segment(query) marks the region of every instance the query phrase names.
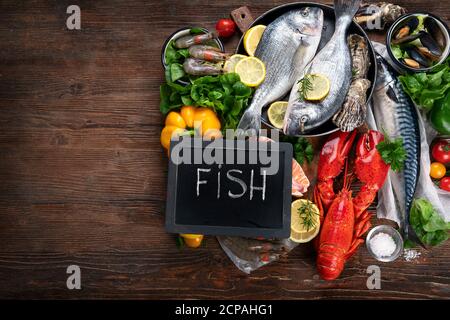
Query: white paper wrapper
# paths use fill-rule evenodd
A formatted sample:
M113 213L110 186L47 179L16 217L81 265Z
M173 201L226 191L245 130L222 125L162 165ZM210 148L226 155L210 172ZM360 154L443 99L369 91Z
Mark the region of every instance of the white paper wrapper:
M428 200L447 222L450 222L450 193L440 189L435 185L429 175L430 169L430 151L429 147L431 143L436 136L436 133L427 122L426 116L419 111L419 123L421 139L421 150L420 173L418 184L414 198L424 198ZM387 180L384 185L379 191L378 196L377 217L391 220L397 222L400 226L402 219L397 208L392 189L392 175L396 174L390 170ZM375 50L380 54L394 67L386 51L385 45L379 43L373 42ZM375 120L372 111L369 107L367 120L370 128L377 129Z

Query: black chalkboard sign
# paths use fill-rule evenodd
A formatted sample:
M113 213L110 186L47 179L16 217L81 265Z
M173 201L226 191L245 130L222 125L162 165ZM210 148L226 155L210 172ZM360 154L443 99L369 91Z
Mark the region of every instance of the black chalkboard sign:
M169 168L166 213L166 228L168 232L253 237L278 238L288 238L290 234L291 183L292 179L292 145L288 143L252 143L248 141L218 140L212 143L186 137L179 142L172 141ZM208 154L215 159L207 159Z

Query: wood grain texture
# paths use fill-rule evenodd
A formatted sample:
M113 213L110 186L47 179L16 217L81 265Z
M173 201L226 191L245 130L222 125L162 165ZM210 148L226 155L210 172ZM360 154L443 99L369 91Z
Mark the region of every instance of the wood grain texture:
M199 250L177 249L174 236L164 232L164 219L167 161L158 141L163 119L159 112L159 86L164 79L159 53L166 37L183 26L196 25L213 28L216 21L242 5L248 5L255 17L284 1L108 1L77 1L82 13L82 28L79 32L66 30L66 8L74 1L27 1L1 0L0 8L0 298L111 298L166 299L183 298L206 299L214 298L227 299L414 298L450 298L450 243L423 254L419 259L412 262L399 261L391 264L376 263L363 247L349 262L341 278L333 283L320 280L315 269L312 250L308 245L297 248L287 258L247 275L236 269L213 237L208 237ZM450 21L450 9L446 1L404 0L397 2L411 11L428 11L440 15L446 22ZM80 265L82 272L82 291L66 290L66 267L71 264ZM380 264L382 273L382 290L368 290L366 268L372 264ZM231 52L239 40L237 35L225 43ZM382 39L382 35L370 35L375 39Z

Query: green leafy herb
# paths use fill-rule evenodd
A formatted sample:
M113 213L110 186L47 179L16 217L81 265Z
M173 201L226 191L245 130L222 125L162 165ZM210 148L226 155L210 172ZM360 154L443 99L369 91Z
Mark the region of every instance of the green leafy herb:
M306 160L307 163L309 163L313 160L314 154L314 150L312 145L307 138L299 137L301 138L289 137L286 136L282 138L282 141L291 143L293 145L294 157L302 166Z
M430 111L437 102L445 98L446 94L450 92L450 58L447 58L447 60L434 68L432 72L426 73L423 72L399 76L399 79L406 93L412 98L414 102L426 111Z
M203 34L204 32L201 28L195 27L190 29L190 33L194 35L199 34Z
M300 216L302 223L305 227L307 232L308 231L316 227L316 220L314 216L318 215L319 213L315 209L315 205L310 201L304 201L300 206L298 209L298 213Z
M447 240L449 236L448 232L450 229L450 223L446 223L436 210L434 208L430 202L425 199L415 199L412 206L410 214L410 223L419 238L424 244L433 246L438 245Z
M390 164L392 171L398 172L402 170L404 166L404 162L406 157L406 153L403 146L403 138L397 138L392 141L386 133L385 136L385 140L379 143L376 147L380 155L386 164Z
M308 92L313 90L312 80L315 76L311 74L306 74L303 78L298 81L299 87L299 100L305 100Z
M188 49L177 49L174 45L174 41L171 41L167 46L165 54L165 61L168 67L166 69L166 78L167 82L175 82L179 80L189 81L189 79L183 68L182 64L187 57L189 57L189 53Z
M252 89L242 83L238 74L234 73L230 73L218 76L206 76L191 80L187 86L182 86L172 82L166 77L167 83L160 86L160 97L161 95L160 109L163 114L167 114L171 110L179 107L185 105L201 106L213 108L222 120L224 130L229 129L235 129L242 114L248 104L253 92Z

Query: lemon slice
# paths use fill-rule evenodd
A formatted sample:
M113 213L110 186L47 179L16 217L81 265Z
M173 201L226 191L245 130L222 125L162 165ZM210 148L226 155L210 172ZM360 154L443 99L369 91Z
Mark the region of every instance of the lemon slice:
M330 90L330 84L329 80L325 75L319 74L311 74L307 75L303 78L308 80L306 81L309 82L308 89L309 90L305 90L305 99L311 101L319 101L325 98L328 94Z
M242 82L246 85L250 87L255 87L261 84L264 80L266 75L266 71L264 63L260 60L254 57L248 57L241 60L236 64L235 68L235 72L239 75Z
M272 103L268 110L268 116L269 120L273 126L279 129L283 127L284 123L284 119L288 104L288 102L284 101L278 101L273 103Z
M235 72L235 67L238 62L245 58L247 58L247 56L240 54L236 54L232 56L225 62L224 69L224 71L227 73L231 73Z
M244 36L244 47L246 51L250 56L254 56L254 54L263 34L266 28L266 26L262 25L257 25L247 30L247 31Z
M300 243L305 243L310 241L315 238L318 234L320 229L320 215L319 210L315 204L308 200L303 199L299 199L294 201L291 205L291 234L290 239L295 242ZM309 219L305 219L308 215Z

